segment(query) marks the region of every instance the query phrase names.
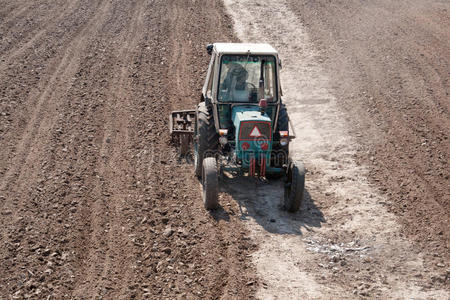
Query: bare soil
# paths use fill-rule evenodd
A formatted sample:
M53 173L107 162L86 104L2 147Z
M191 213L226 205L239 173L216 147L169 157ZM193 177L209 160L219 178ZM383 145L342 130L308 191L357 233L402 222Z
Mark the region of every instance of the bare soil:
M168 116L172 108L193 107L197 103L208 60L204 45L213 40L232 40L232 33L221 5L207 1L180 3L176 1L5 1L1 2L0 49L1 136L0 181L1 241L0 298L77 299L106 297L110 299L149 298L251 298L257 281L247 256L254 247L237 216L223 211L210 215L202 206L198 181L194 177L191 165L178 159L177 150L169 145ZM231 202L230 211L237 205Z
M350 1L291 1L290 6L304 24L320 54L319 59L323 64L337 97L337 101L346 113L346 119L351 125L351 132L362 146L358 154L358 161L369 166L371 180L378 183L379 189L388 197L387 208L399 216L404 226L402 232L425 248L430 255L442 255L448 262L450 241L450 116L450 4L445 1L418 1L386 1L372 2Z
M194 298L223 299L354 298L449 298L450 182L449 176L450 4L443 0L385 1L228 0L224 3L204 0L178 1L0 0L0 259L0 299L71 299L100 298L114 299L147 298L155 299ZM167 120L170 110L192 108L198 102L209 57L203 47L211 41L241 41L271 42L280 52L284 65L281 77L285 100L299 138L292 145L293 157L304 160L309 171L305 202L300 213L289 214L279 209L283 182L264 183L250 179L224 178L219 210L209 214L202 207L199 181L194 177L191 159L180 159L176 149L170 143Z
M259 246L252 259L263 282L256 295L263 299L324 299L366 297L381 298L445 299L449 297L448 242L449 226L448 185L448 136L449 132L447 106L448 40L428 49L434 60L428 63L438 70L442 66L441 73L414 73L407 69L397 76L405 76L408 85L396 87L400 94L403 86L405 94L422 95L426 86L414 86L414 82L437 80L434 96L414 105L407 98L402 105L377 95L379 113L375 114L366 97L375 99L365 88L371 85L371 92L384 94L396 86L392 78L384 78L389 72L382 67L397 71L406 68L400 63L401 47L412 48L414 43L422 43L426 38L416 40L424 25L437 35L449 35L439 25L430 21L416 24L410 21L412 10L418 18L423 4L414 2L415 10L405 9L413 2L385 1L369 4L357 1L337 3L301 1L227 0L225 5L233 19L238 38L246 42L267 42L278 48L284 65L281 76L284 98L297 138L290 146L293 158L303 160L308 170L306 200L299 214L287 214L279 210L282 188L280 183L259 184L234 180L226 188L243 207L247 226ZM411 123L402 123L402 117L423 119L418 127L434 128L438 133L421 146L431 145L426 152L430 154L426 159L420 156L415 142L420 134ZM389 35L396 27L386 22L399 19L395 25L405 29L405 45L399 42L390 53L391 41ZM432 164L437 171L427 171L434 179L433 185L427 183L421 173L427 164ZM429 9L438 15L449 5L430 1ZM410 67L429 69L429 65L424 65L411 59ZM356 57L364 61L354 64L347 63ZM343 17L341 11L352 11ZM413 157L422 159L413 163ZM408 156L407 165L402 164ZM422 118L430 113L429 119Z

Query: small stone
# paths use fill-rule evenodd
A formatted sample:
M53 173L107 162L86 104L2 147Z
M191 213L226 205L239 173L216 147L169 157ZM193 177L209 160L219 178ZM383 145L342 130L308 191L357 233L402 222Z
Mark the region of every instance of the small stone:
M61 258L61 260L66 260L68 258L68 254L69 253L66 252L62 253Z
M163 233L163 236L168 237L170 237L173 233L174 232L172 228L170 226L166 228Z
M178 232L181 236L185 238L189 236L189 232L184 228L180 229L179 228Z
M164 261L159 261L156 267L156 271L158 271L158 272L162 269L164 265Z

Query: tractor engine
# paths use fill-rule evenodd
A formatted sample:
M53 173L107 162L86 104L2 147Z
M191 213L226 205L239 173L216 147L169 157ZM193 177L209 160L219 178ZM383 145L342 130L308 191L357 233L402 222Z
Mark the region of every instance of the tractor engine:
M259 170L259 175L264 177L266 169L269 165L270 161L270 156L272 148L272 122L269 116L256 106L234 106L232 112L232 120L236 130L235 139L235 150L236 160L242 163L242 167L249 170L249 176L254 176L258 168Z

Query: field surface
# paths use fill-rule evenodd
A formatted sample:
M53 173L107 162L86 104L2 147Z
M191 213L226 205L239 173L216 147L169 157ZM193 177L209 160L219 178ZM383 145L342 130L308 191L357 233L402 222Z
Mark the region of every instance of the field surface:
M132 298L167 299L342 299L355 298L446 299L450 297L450 171L450 2L435 0L332 1L282 0L166 1L0 0L0 299L128 299ZM170 142L167 119L171 110L194 108L198 102L209 59L204 45L214 42L268 42L278 49L283 63L281 78L285 101L298 138L290 145L293 158L303 160L308 170L305 199L300 212L292 215L281 210L282 181L262 182L247 178L225 178L221 185L220 210L210 213L203 209L200 184L194 175L191 159L181 159Z

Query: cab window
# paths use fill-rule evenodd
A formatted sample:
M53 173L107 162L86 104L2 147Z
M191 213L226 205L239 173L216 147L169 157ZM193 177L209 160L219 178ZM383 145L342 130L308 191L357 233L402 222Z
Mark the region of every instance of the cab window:
M222 102L252 102L257 103L260 97L273 102L277 101L276 63L276 58L271 55L223 55L221 59L219 78L218 100ZM262 74L264 81L263 95L259 95L259 82Z

